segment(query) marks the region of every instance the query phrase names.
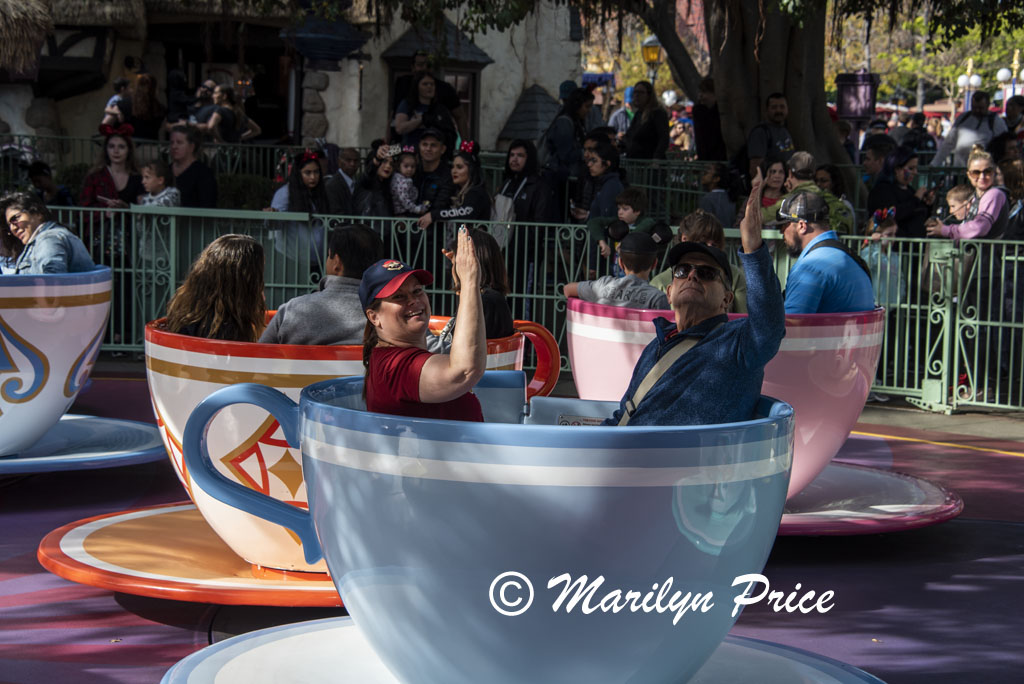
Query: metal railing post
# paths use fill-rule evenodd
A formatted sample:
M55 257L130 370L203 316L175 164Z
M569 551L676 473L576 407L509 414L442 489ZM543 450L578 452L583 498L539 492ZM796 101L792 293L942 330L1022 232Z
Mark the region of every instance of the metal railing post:
M907 402L929 411L950 414L956 409L955 383L958 365L954 351L956 334L958 327L958 307L954 297L957 287L954 275L959 263L960 251L950 240L926 242L930 268L938 271L938 281L929 273L924 275L931 278L931 283L939 282L939 288L930 287L925 305L927 314L922 323L937 326L939 330L938 338L927 350L925 361L925 375L921 381L921 398L908 397Z

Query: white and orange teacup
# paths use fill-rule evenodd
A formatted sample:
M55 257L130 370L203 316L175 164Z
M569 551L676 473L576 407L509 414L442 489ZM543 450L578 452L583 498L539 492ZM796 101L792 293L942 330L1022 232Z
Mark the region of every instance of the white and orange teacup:
M184 464L181 444L187 418L198 404L216 390L238 383L255 383L273 387L296 401L302 388L318 381L363 374L362 347L354 345L315 346L244 343L199 338L162 331L160 320L147 325L145 333L147 376L154 410L165 445L177 475L204 518L234 552L252 564L255 576L276 575L280 572L327 572L325 563L306 564L299 538L286 529L216 500L194 482ZM211 423L208 434L209 452L220 473L245 487L304 509L307 505L307 494L302 474L300 453L288 445L277 421L265 410L249 405L236 405L221 412ZM517 334L488 341L488 370L521 370L527 337L534 343L538 358L537 370L526 393L548 395L558 380L559 359L557 344L548 330L529 321L516 321ZM430 321L432 330L440 330L449 319L437 316Z
M795 450L788 495L792 497L810 483L829 463L845 442L859 417L873 381L880 355L885 322L885 310L879 308L872 311L848 313L786 315L786 334L774 359L766 366L762 393L783 400L794 407L796 422ZM579 397L585 399L619 401L628 387L633 369L644 348L654 338L653 319L659 317L674 318L671 311L631 309L596 304L569 298L567 336L570 362ZM733 319L743 315L729 315Z
M110 309L112 277L110 267L99 267L89 272L39 275L5 275L0 278L0 456L14 455L30 447L56 424L74 401L89 375L101 345Z

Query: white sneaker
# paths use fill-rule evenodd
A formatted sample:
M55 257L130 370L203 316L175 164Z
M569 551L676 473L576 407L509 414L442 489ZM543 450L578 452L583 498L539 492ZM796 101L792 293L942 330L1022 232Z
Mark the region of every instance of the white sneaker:
M889 401L890 397L887 395L875 392L870 392L867 398L867 402L871 402L884 403Z

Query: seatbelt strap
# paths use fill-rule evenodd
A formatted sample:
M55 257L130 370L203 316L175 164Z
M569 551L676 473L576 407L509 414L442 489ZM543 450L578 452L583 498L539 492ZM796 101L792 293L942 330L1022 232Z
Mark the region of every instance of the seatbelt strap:
M625 408L617 426L624 426L628 424L637 407L649 391L672 365L684 354L704 338L690 337L670 348L648 372L631 398L626 401ZM720 322L709 334L722 325Z
M868 276L871 280L871 272L866 262L843 242L835 239L827 239L816 243L811 248L807 250L807 254L821 247L831 247L840 250L849 256Z

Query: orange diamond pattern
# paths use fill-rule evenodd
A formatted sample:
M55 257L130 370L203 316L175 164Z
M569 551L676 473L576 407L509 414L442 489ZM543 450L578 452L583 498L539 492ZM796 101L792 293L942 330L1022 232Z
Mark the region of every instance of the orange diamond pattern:
M289 490L293 498L303 483L303 478L301 465L294 457L291 451L286 449L278 462L269 468L270 472L280 479Z

